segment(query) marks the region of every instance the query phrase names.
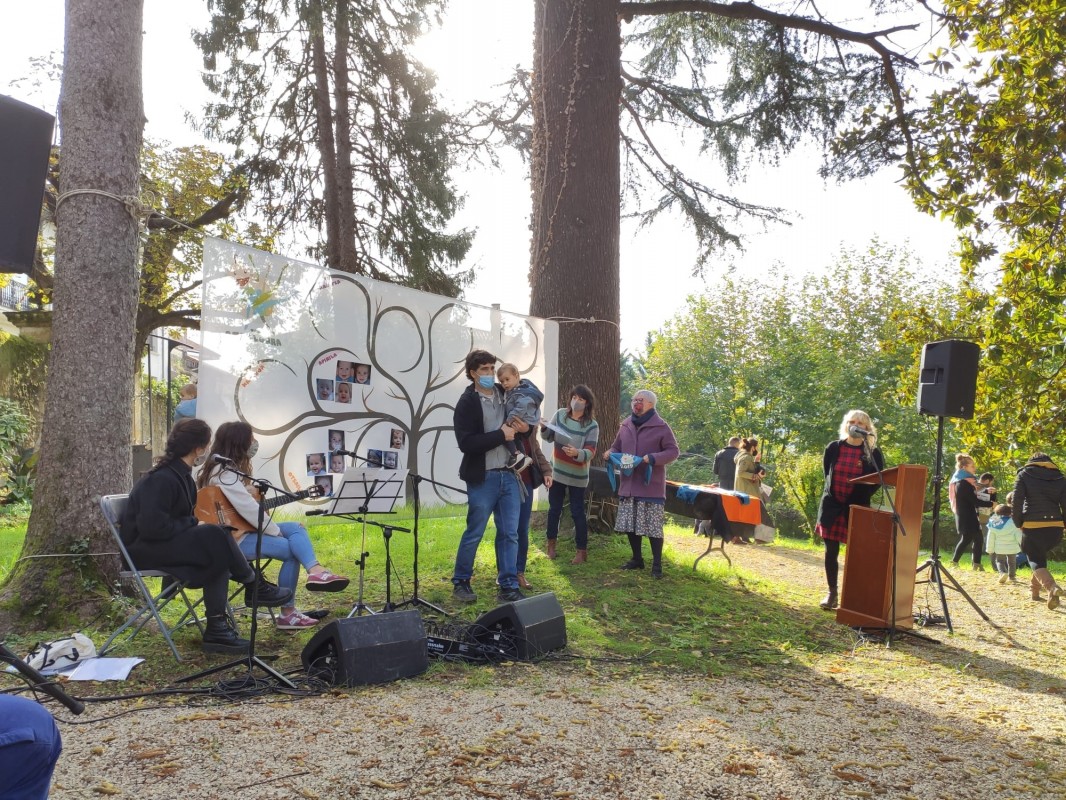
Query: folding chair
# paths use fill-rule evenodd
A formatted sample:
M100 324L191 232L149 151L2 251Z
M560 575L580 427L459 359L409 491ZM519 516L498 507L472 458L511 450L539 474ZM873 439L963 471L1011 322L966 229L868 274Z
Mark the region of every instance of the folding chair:
M111 636L99 651L100 657L117 646L116 639L127 631L133 629L120 643L131 640L153 618L178 662L182 660L171 635L181 628L194 623L203 635L204 629L203 624L195 609L203 599L191 600L187 594L185 583L165 570L143 570L136 567L122 540L120 533L121 520L128 501L128 494L102 496L100 500L101 510L121 554L125 568L119 572L120 579L134 582L141 597L139 608ZM174 625L168 625L162 616L162 612L170 602L179 597L184 601L186 610ZM145 578L161 578L161 587L159 593L153 593L145 583Z

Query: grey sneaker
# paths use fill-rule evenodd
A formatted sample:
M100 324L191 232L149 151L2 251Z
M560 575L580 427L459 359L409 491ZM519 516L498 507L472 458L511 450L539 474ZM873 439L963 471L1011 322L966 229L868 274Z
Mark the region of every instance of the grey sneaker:
M525 595L518 588L508 589L503 589L501 588L496 597L498 603L514 602L525 598Z
M476 602L477 596L470 585L469 581L461 581L454 583L453 596L457 601L464 603L471 603Z

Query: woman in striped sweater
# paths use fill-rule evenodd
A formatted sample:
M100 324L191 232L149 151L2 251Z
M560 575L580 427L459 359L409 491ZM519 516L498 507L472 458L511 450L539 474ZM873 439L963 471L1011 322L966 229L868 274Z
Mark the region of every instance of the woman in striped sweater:
M554 443L553 458L553 482L549 489L549 507L547 523L547 557L555 559L559 524L566 495L570 497L570 511L575 527L576 554L571 563L580 564L587 560L588 529L584 503L585 491L589 481L589 468L598 444L599 427L594 418L595 397L587 386L580 384L571 389L569 407L558 411L552 421L553 425L566 433L566 441L551 428L542 426L542 439Z

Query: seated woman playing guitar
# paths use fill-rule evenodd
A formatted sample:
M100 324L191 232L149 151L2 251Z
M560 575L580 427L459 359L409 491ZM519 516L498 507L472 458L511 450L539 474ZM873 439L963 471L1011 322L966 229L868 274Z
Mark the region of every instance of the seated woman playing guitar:
M233 462L237 469L251 475L251 459L259 449L250 425L243 422L225 422L217 428L207 463L199 475L198 482L203 498L198 497L198 515L203 519L202 513L206 504L213 506L212 515L217 514L216 524L229 512L225 523L237 529L233 533L242 552L249 558L255 558L259 504L252 488L234 474L225 472L221 464L214 461L213 456L218 455ZM311 591L341 591L349 585L349 578L330 572L319 564L306 529L297 522L276 523L266 514L261 557L282 560L278 583L282 589L291 589L294 597L301 563L308 573L306 588ZM315 626L319 621L300 612L293 605L283 606L275 624L278 629L297 630ZM303 497L321 494L314 486L311 491L299 493ZM274 507L290 500L283 497L281 503L271 502ZM211 487L218 487L214 493L210 492Z
M133 488L121 523L121 536L132 558L141 569L163 569L194 587L202 587L207 623L203 636L203 650L210 653L247 653L250 641L240 638L225 610L229 580L255 585L256 577L246 558L223 528L216 524L200 524L194 515L197 493L191 474L193 466L203 463L211 437L211 429L204 421L190 417L176 422L167 439L164 454ZM292 594L271 586L271 591L259 593L260 605L279 606L291 601Z

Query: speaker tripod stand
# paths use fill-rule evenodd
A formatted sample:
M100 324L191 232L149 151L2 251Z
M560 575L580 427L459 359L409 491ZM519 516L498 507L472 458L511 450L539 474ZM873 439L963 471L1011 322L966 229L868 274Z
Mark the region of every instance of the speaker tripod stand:
M916 577L921 575L926 570L930 571L926 580L915 582L934 585L941 604L944 620L949 633L954 633L945 591L945 577L950 588L960 593L986 622L994 624L988 616L942 564L939 553L939 526L941 499L941 490L943 482L943 448L944 416L938 416L938 421L934 479L933 483L934 493L931 553L929 559L917 568ZM923 625L935 624L940 621L929 615Z

